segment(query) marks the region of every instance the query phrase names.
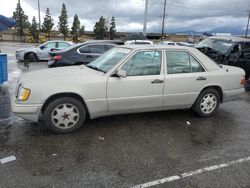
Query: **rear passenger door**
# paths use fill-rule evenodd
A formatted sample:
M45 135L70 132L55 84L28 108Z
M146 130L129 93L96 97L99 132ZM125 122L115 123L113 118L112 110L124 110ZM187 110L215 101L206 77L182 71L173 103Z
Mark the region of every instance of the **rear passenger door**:
M102 54L104 53L105 49L104 50L104 45L102 44L90 44L85 46L84 46L80 48L79 48L78 52L81 56L81 61L85 63L84 64L90 63L91 62Z
M206 85L207 81L207 73L205 69L199 61L198 59L194 58L194 56L187 51L174 51L168 50L166 53L165 61L166 59L165 74L164 94L163 98L164 102L164 106L169 109L182 108L186 108L193 104L202 88Z
M105 44L104 47L105 52L117 46L115 45L109 44Z

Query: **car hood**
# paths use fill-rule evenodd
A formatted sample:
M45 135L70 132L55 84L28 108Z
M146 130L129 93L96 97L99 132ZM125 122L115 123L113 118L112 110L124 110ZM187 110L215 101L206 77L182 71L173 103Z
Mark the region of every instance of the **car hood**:
M79 79L78 76L81 79L91 79L91 78L99 75L103 75L104 73L91 69L85 66L81 65L82 66L77 66L63 67L46 69L38 70L30 72L24 73L21 76L19 80L21 83L28 84L35 84L51 82L65 82L69 81L74 82L75 79Z

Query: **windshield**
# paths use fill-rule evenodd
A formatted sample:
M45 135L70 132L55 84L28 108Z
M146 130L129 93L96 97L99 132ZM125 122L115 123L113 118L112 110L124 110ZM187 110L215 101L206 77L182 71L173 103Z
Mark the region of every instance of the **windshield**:
M103 55L96 59L92 62L87 65L87 67L97 70L98 70L105 73L107 72L113 67L120 61L131 51L130 49L122 48L114 48L105 53Z
M228 41L217 39L208 38L204 40L199 43L198 46L207 47L208 47L219 52L223 53L223 54L227 53L233 44L233 43Z

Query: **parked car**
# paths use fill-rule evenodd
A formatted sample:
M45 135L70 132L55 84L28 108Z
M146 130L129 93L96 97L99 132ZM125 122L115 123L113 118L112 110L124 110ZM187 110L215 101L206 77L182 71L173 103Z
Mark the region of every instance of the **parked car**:
M169 41L162 41L158 44L163 45L167 45L170 46L168 45L173 46L179 45L175 42Z
M25 73L20 77L16 93L12 100L12 111L18 116L31 121L37 122L39 117L43 117L45 124L53 131L57 133L66 133L74 131L80 128L84 123L87 117L91 119L110 115L143 112L177 109L193 109L200 117L205 117L214 115L221 103L234 99L244 92L243 88L245 72L241 68L223 65L220 66L198 50L194 48L174 46L153 46L133 45L113 48L86 66L80 66L62 67L55 69L47 69Z
M194 47L195 47L195 44L194 43L186 42L177 42L177 45L181 46Z
M20 49L16 51L16 59L19 61L30 61L35 62L41 60L49 60L49 52L54 50L58 50L66 48L74 44L75 43L64 41L49 41L42 44L37 47L30 48L26 48Z
M148 40L127 40L129 41L125 41L125 45L153 45L153 42Z
M67 66L72 65L88 64L89 63L98 57L105 52L118 45L119 44L124 44L124 42L120 41L116 41L104 40L102 41L91 41L79 44L68 48L63 50L58 51L50 52L50 59L48 62L48 66L51 67Z
M239 37L229 36L213 36L207 38L199 43L196 47L202 52L219 64L223 64L228 65L240 67L246 71L245 79L248 80L250 75L250 39L243 38Z

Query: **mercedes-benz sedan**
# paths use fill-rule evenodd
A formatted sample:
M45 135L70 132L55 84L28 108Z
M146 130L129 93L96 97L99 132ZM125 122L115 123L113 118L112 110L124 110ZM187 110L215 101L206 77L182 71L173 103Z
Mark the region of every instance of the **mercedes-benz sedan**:
M223 65L219 66L213 61L197 49L188 47L179 46L140 46L131 46L117 47L110 50L86 66L60 67L62 68L41 70L23 74L19 81L16 93L12 100L12 110L16 115L28 120L37 122L41 116L46 125L53 131L59 133L66 133L74 131L80 128L84 123L87 117L91 119L104 116L120 114L155 111L177 109L193 109L200 117L206 117L214 115L221 103L234 99L244 92L244 81L245 72L240 68Z

